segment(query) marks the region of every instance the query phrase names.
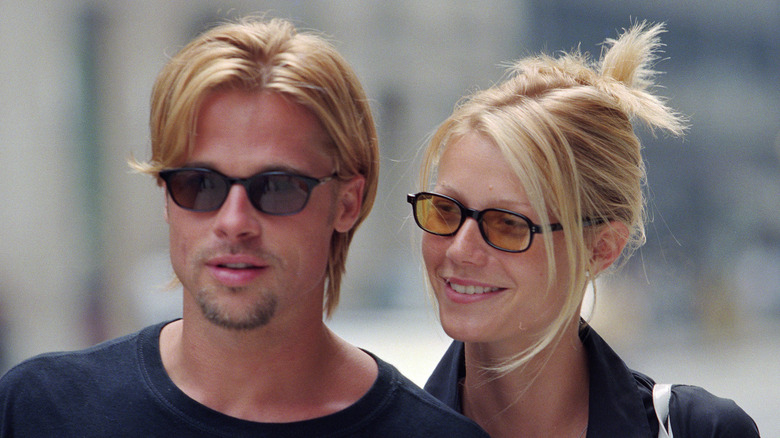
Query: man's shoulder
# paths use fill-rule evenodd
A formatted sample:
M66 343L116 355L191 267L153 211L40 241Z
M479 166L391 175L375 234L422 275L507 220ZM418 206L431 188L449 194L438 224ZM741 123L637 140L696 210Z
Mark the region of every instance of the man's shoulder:
M8 374L19 372L23 373L32 370L49 370L61 368L74 369L71 367L92 366L105 366L103 360L115 358L127 359L127 354L137 348L137 342L141 334L151 328L147 328L141 331L104 341L89 347L77 350L42 353L24 361L9 370Z
M376 358L380 370L378 380L384 379L388 390L384 414L376 418L380 421L391 426L398 436L455 437L487 437L486 433L471 420L451 409L407 378L391 365Z
M137 342L141 332L104 342L88 348L77 351L45 353L24 361L11 369L0 380L0 436L77 436L80 432L92 436L85 430L88 426L90 431L108 431L117 426L111 413L126 411L135 400L133 395L142 392L139 375Z
M22 393L29 391L31 396L35 394L35 388L46 388L63 390L83 384L85 381L96 382L103 376L115 381L111 376L120 376L123 372L123 367L134 366L139 336L148 329L142 331L109 340L81 350L53 352L40 354L24 361L13 367L0 379L0 394L7 394L11 392Z

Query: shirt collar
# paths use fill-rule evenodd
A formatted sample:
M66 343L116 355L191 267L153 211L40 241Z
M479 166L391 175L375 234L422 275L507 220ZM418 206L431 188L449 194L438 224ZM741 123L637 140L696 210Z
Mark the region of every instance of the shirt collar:
M583 323L580 330L580 337L588 356L589 378L589 414L588 437L647 437L652 436L648 418L652 417L652 399L649 395L652 381L642 375L635 375L601 337L588 324ZM465 376L465 351L463 342L454 341L447 350L425 386L425 390L458 412L462 412L460 383ZM649 401L650 417L648 415L648 406L645 401Z
M652 436L643 396L640 392L637 379L623 361L589 325L583 324L580 330L580 336L588 355L589 379L589 415L588 436L603 437L619 436L623 437ZM652 399L650 399L650 407L652 410Z

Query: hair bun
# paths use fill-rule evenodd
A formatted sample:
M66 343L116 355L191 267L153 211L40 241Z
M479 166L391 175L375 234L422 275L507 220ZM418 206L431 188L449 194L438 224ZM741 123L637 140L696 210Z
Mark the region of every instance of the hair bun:
M650 93L649 89L654 85L655 78L658 74L653 65L659 58L658 54L663 45L660 40L660 34L666 31L663 23L650 24L643 20L626 30L616 39L607 39L604 43L606 48L601 59L600 72L600 88L617 100L618 106L632 118L638 119L651 129L661 128L675 135L682 135L685 130L686 121L684 117L668 108L663 99Z

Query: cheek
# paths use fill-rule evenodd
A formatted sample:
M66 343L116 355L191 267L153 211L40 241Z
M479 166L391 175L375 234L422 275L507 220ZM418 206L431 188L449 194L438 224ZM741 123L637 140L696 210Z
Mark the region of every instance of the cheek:
M174 270L178 271L185 266L187 257L190 250L190 246L194 244L195 240L193 230L185 224L181 217L177 217L177 212L169 211L168 215L169 221L169 250L171 260Z
M445 242L446 238L425 233L422 237L421 246L423 259L429 274L434 271L441 264L445 257L447 247Z
M185 255L187 251L186 242L187 240L182 237L174 227L169 227L169 250L171 262L174 269L178 274L180 266L184 264Z

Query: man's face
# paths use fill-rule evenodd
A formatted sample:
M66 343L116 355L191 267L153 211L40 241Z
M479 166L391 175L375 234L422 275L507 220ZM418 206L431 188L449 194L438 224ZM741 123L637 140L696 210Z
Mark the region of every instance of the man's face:
M287 216L275 216L262 213L252 206L243 185L234 184L222 206L217 211L197 212L185 210L166 197L166 217L170 230L170 251L173 268L184 287L184 317L206 319L220 326L235 329L250 329L265 326L273 320L294 321L314 315L321 319L323 292L330 240L334 231L347 231L354 223L354 203L359 211L362 178L345 181L332 180L316 186L311 192L308 203L301 212ZM334 159L326 153L327 136L317 118L304 107L274 93L253 93L233 90L214 93L205 99L200 109L194 140L194 149L184 166L210 168L231 177L246 178L261 172L282 170L319 179L334 173Z

